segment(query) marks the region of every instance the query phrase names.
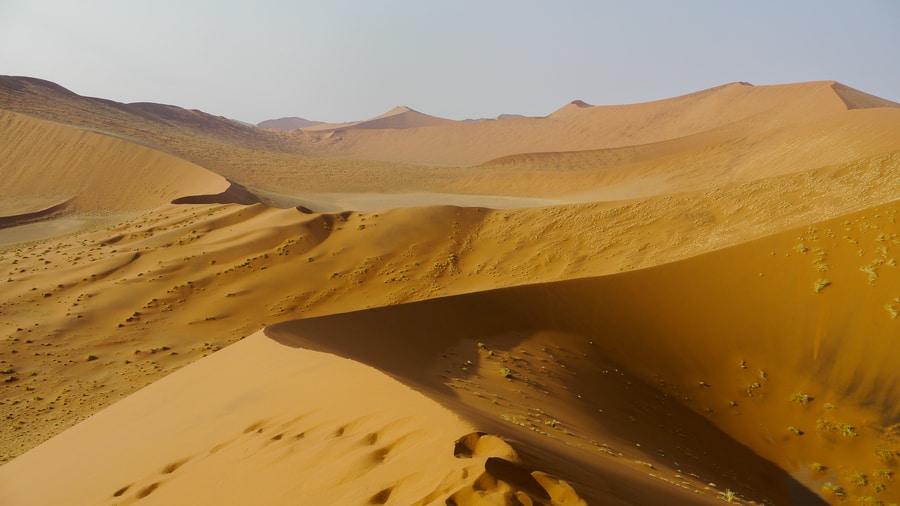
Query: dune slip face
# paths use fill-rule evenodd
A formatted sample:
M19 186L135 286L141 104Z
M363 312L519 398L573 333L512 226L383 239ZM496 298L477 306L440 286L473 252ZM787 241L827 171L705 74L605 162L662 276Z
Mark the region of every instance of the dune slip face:
M900 193L900 106L832 81L771 86L735 83L661 101L613 107L573 102L546 116L456 122L400 106L369 120L330 125L291 117L254 126L193 110L151 103L122 104L78 95L38 78L0 77L0 404L0 504L221 504L230 503L305 504L890 504L900 499L894 477L900 463L897 361L900 357L897 198ZM54 487L44 486L48 475L62 477Z

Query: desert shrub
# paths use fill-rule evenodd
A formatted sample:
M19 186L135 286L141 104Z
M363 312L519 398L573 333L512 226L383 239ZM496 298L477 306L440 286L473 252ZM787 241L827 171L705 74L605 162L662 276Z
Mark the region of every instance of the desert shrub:
M827 287L831 285L830 281L826 279L819 279L814 282L813 288L816 293L821 293Z
M843 488L829 481L825 483L822 487L823 491L827 492L837 497L842 498L846 497L846 493Z
M808 395L803 393L797 392L792 395L791 400L798 403L802 404L806 404L810 402L813 398Z

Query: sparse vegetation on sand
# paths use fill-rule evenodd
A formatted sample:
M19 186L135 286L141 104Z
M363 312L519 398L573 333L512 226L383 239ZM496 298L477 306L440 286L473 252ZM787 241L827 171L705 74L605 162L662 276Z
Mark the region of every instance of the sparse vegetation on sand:
M813 290L817 293L822 293L825 288L831 285L831 281L824 279L819 279L814 282L813 286Z
M791 398L792 402L803 404L807 404L814 399L807 394L798 392L793 394Z
M846 498L846 493L844 488L829 481L823 484L822 489L825 492L838 498Z

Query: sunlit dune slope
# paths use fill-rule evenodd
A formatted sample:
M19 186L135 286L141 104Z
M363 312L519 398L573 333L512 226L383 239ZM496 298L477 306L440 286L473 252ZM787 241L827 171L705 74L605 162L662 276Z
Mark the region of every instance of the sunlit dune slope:
M900 499L900 489L891 482L900 458L900 412L894 400L900 387L895 368L900 355L900 274L897 259L900 248L899 202L894 203L678 262L605 277L511 288L360 312L296 321L271 327L266 332L285 343L336 353L374 366L436 396L455 411L467 414L477 427L527 442L534 451L565 452L569 465L541 457L546 469L567 477L581 493L598 493L591 462L647 462L643 472L667 479L695 475L727 486L747 500L813 504L787 475L829 501L840 502L842 494L863 502L874 496L887 503ZM766 464L750 458L754 453L770 461L787 473L781 479L766 475ZM727 447L718 429L746 447Z
M560 480L519 466L515 450L497 437L479 435L451 412L373 369L341 358L283 346L259 333L150 386L0 469L0 499L5 504L248 504L460 504L506 503L515 497L538 504L550 504L550 498L565 499L564 504L585 504ZM52 488L40 485L47 475L57 477Z
M821 167L853 162L884 154L900 152L900 108L853 110L806 125L772 131L738 132L738 128L728 128L663 142L604 150L523 154L499 158L481 166L484 170L458 179L448 186L455 191L471 192L480 187L499 187L505 180L508 193L525 193L539 185L547 195L555 194L573 200L612 200L699 189L805 171Z
M0 191L0 214L18 214L36 211L64 201L68 210L115 212L149 209L185 196L222 193L230 184L222 177L198 166L159 151L116 138L0 110L0 177L3 181Z

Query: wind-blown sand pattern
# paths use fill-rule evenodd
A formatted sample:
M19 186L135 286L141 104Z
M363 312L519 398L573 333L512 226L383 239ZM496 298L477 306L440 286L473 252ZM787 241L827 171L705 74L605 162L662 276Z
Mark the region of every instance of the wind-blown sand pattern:
M78 96L44 80L0 76L0 372L0 504L721 504L889 504L899 501L900 421L897 366L900 355L900 106L831 81L760 87L735 83L672 99L622 106L593 106L576 101L545 117L455 122L400 106L368 121L285 130L258 128L174 106L117 103Z

